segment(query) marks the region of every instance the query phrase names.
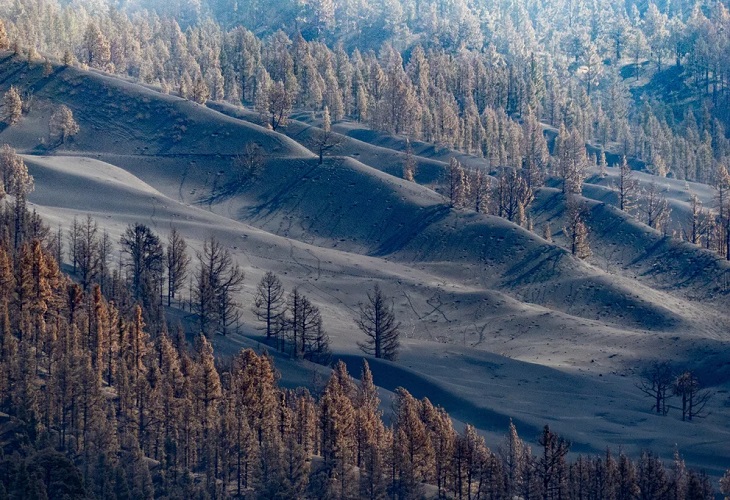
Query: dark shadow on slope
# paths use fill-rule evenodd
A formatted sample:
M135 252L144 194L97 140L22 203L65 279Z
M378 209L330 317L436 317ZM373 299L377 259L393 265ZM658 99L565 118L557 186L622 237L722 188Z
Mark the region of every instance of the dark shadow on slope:
M637 240L643 242L641 246L637 245L633 252L629 253L621 265L635 270L637 274L643 277L652 277L651 286L659 290L674 291L680 289L691 293L692 297L704 299L727 295L730 291L730 268L726 262L715 254L690 243L675 240L638 222L615 207L604 203L598 203L592 208L589 225L594 233L600 240L613 242L619 236L625 241Z
M31 91L35 94L41 91L55 78L59 76L67 69L64 65L59 67L54 67L52 72L49 76L43 77L35 82L29 87Z
M16 76L22 73L25 68L21 65L14 69L9 73L3 73L0 77L0 84L3 84L9 80L13 82L17 81ZM2 60L0 64L11 59L10 57Z
M275 190L263 194L261 197L267 201L245 209L245 213L240 214L244 220L251 220L262 219L286 207L287 200L295 191L295 187L299 186L306 179L319 168L319 165L314 165L289 178L288 182L276 186Z
M504 272L504 284L510 287L517 287L534 283L548 281L556 278L559 274L559 266L567 256L567 252L556 247L540 246L534 249ZM544 270L548 269L547 274Z
M202 205L210 205L225 202L243 193L250 188L252 184L256 180L236 179L232 179L225 181L219 186L216 185L214 190L209 194L200 196L196 202Z
M410 221L411 223L406 230L399 231L382 243L370 256L381 257L397 252L402 249L414 239L423 233L428 227L441 221L447 217L450 212L450 208L445 205L436 205L423 208L417 219Z
M539 436L541 429L518 418L511 417L493 410L485 406L478 406L464 398L457 396L442 388L438 384L415 372L391 362L368 357L367 360L373 375L374 384L392 392L399 387L405 387L416 399L428 398L434 405L443 407L451 417L473 425L479 429L500 434L506 434L511 420L516 426L522 436L529 440L531 436ZM348 372L357 377L361 372L363 356L354 355L335 355L334 362L341 360L347 365ZM573 443L571 451L581 453L594 453L597 451L585 443Z
M453 417L487 431L502 433L506 432L510 421L510 417L485 407L477 406L464 398L455 395L442 388L436 383L413 371L394 363L370 357L366 358L357 355L337 355L333 357L335 363L341 359L347 366L348 372L358 378L362 368L362 360L366 359L373 374L373 380L376 385L392 392L399 387L405 388L415 397L421 399L426 397L435 405L444 407L449 413ZM539 432L537 428L519 419L512 418L513 422L528 435Z

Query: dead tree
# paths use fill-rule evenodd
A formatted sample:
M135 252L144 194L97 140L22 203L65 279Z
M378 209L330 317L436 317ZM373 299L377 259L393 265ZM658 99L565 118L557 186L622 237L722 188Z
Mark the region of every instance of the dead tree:
M340 143L338 136L332 131L331 124L331 119L329 110L327 106L325 106L323 117L323 121L321 129L316 133L314 145L319 159L318 164L322 165L324 154L328 151L338 146Z
M641 374L641 381L636 385L641 392L652 398L653 401L652 410L661 415L666 415L670 406L667 403L673 392L673 386L675 379L671 365L667 362L655 362Z
M246 143L243 153L234 157L234 167L237 175L236 181L240 184L244 184L259 177L263 168L265 159L262 147L254 142L250 141Z
M283 350L283 345L279 345L279 335L283 326L282 323L286 310L286 300L284 297L284 288L282 282L274 273L269 271L258 283L254 300L254 305L252 309L258 320L264 323L263 329L266 334L266 340L276 339L276 347Z
M376 284L372 292L368 292L367 296L368 300L366 304L360 304L360 314L354 321L367 338L364 342L359 342L358 345L362 351L377 358L381 358L389 360L395 360L398 354L400 330L400 323L396 319L393 310L393 306L377 284Z
M705 412L706 407L712 396L711 392L707 390L703 390L697 377L690 371L685 371L677 377L674 383L674 394L680 397L682 403L681 408L683 421L691 421L695 418L704 418L709 414Z

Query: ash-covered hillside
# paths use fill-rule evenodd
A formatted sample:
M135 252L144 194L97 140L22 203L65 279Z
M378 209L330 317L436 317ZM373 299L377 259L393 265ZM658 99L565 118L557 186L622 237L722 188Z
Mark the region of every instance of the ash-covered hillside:
M706 54L698 38L727 22L721 6L604 5L600 13L585 6L534 6L460 5L474 38L445 21L436 27L417 20L433 3L392 2L406 8L398 27L383 31L375 14L360 34L381 30L382 41L320 23L326 2L308 4L298 25L292 4L274 13L260 6L245 28L221 17L220 2L203 2L186 18L179 4L142 11L138 1L110 10L87 3L78 11L50 0L37 12L21 1L0 8L0 95L3 99L0 160L6 197L3 241L20 283L34 238L69 277L53 275L55 305L30 309L48 326L56 316L71 331L30 344L21 320L10 319L20 363L8 364L1 429L24 428L18 437L4 439L6 455L19 451L18 440L56 449L61 455L24 454L24 465L38 479L42 471L76 467L88 494L104 495L90 478L125 475L133 496L213 495L265 497L286 491L290 497L484 497L486 489L462 480L477 469L495 496L580 496L584 485L577 468L636 467L636 489L647 499L667 494L708 498L729 466L728 458L730 253L725 86L718 58ZM17 375L35 355L35 369L22 380L34 386L36 399L55 397L54 356L75 363L73 342L85 342L89 367L78 365L74 376L83 379L106 357L108 374L98 379L98 421L120 430L97 458L116 464L88 470L91 442L74 409L59 403L39 405L17 395ZM397 343L379 359L359 325L377 287L397 326ZM96 285L120 318L118 340L93 340ZM238 375L253 366L264 372L272 400L235 403ZM422 455L388 479L382 467L396 467L406 427L423 428ZM141 391L172 390L175 416L163 408L139 406L150 395L125 393L133 382ZM358 430L364 410L377 435L329 434L334 421ZM138 360L123 359L130 346L122 330L149 333ZM249 410L260 403L282 424L270 434ZM278 309L263 314L262 285L281 286ZM358 374L365 355L372 378L357 389L343 370ZM214 371L220 386L209 399L196 376ZM460 469L458 449L473 445L482 459ZM8 294L10 316L24 312L20 285ZM12 468L2 486L16 492L25 472ZM181 378L158 387L156 377L180 364ZM537 452L546 449L563 465L547 472ZM160 361L168 333L177 353L167 367ZM543 24L550 9L566 31L562 36ZM54 28L46 38L28 28L30 20ZM178 417L188 410L204 423L189 428ZM510 445L525 450L511 476ZM227 442L235 418L242 422L236 443ZM239 458L256 471L242 483ZM674 54L664 36L691 48ZM333 19L345 19L343 2L335 1ZM595 498L629 495L592 491ZM593 18L595 31L578 29ZM337 454L346 446L363 455ZM58 338L68 349L54 355ZM344 361L327 383L335 361ZM366 17L362 5L349 12ZM242 440L254 429L259 439Z

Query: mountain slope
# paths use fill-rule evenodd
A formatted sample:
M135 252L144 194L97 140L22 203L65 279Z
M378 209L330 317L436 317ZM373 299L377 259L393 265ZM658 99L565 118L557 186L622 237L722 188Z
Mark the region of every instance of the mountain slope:
M128 223L143 221L163 236L174 224L196 251L212 233L231 249L248 275L240 303L249 305L258 279L269 269L281 276L287 288L299 285L321 308L336 354L355 359L359 334L352 321L367 289L379 282L392 298L405 335L400 364L377 363L376 374L388 388L403 381L445 405L457 417L492 432L513 416L531 432L549 418L555 429L590 450L626 445L625 435L631 434L633 450L647 444L668 456L677 441L689 446L700 431L709 436L707 445L692 450L694 463L720 470L717 457L728 434L728 422L717 413L693 428L647 414L647 402L635 391L636 373L651 359L671 357L678 363L702 369L718 390L726 390L730 379L730 356L725 348L728 320L720 307L728 301L721 291L703 296L703 284L725 266L698 249L671 242L598 202L592 205L589 223L595 234L594 246L622 248L606 270L599 255L590 263L578 262L564 249L502 219L448 208L442 197L429 188L400 180L395 166L402 152L364 143L345 143L323 163L293 139L231 116L113 78L66 67L44 80L39 69L7 58L0 62L0 92L12 84L36 86L34 108L18 125L0 131L0 143L7 142L23 152L37 183L29 199L50 224L68 227L74 216L93 215L116 240ZM48 148L47 119L60 102L72 107L82 133L67 143ZM258 142L265 152L264 167L255 179L241 179L234 162L248 142ZM533 210L537 221L550 220L559 230L564 201L549 187L541 193ZM256 324L247 306L243 308L243 333L254 336ZM419 160L436 174L443 162L425 157ZM703 258L711 268L690 273ZM349 144L357 148L358 159L349 157ZM722 411L722 398L715 399L713 409ZM603 411L621 400L621 409ZM651 274L659 260L666 264ZM236 341L217 338L219 344Z

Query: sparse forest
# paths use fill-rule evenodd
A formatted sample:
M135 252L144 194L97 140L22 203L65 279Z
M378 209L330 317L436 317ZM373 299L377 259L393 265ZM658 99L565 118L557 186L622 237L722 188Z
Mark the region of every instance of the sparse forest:
M491 451L471 425L458 432L445 411L400 389L396 392L389 425L383 420L379 397L366 361L357 383L340 361L321 393L280 388L271 357L247 349L230 359L216 360L207 336L198 334L191 349L182 331L149 334L140 305L127 310L106 299L98 283L84 287L63 274L55 257L59 240L34 214L5 203L2 210L0 257L0 424L2 449L0 491L7 498L415 498L425 496L444 498L713 498L713 487L706 475L687 469L678 452L669 467L649 451L634 461L623 454L567 459L570 444L546 427L533 445L519 437L514 424L498 449ZM159 242L141 225L127 229L122 244L127 245L137 277L127 283L130 292L148 289L147 281L157 268ZM296 320L297 313L306 316L306 300L295 288L287 299L293 315L288 328L301 328L291 342L296 355L309 319ZM260 284L261 296L283 299L271 275ZM376 288L363 310L363 319L381 308L382 293ZM80 242L96 229L94 221L79 223ZM209 258L217 243L210 241L204 254ZM106 286L114 293L114 279ZM17 227L22 233L15 246Z
M232 154L211 150L200 156L167 144L158 152L168 170L184 169L178 195L200 196L199 185L183 186L188 175L204 177L210 214L214 201L285 173L271 167L313 168L288 184L348 179L330 190L361 189L338 160L350 126L402 141L395 168L402 179L388 180L395 195L387 200L385 223L367 229L377 245L356 250L369 258L382 257L382 276L389 276L388 245L407 247L413 234L379 239L384 227L398 224L398 203L418 205L420 221L448 220L440 235L465 229L463 246L440 254L441 276L426 264L410 280L432 281L438 289L417 312L407 287L364 286L367 268L357 268L359 302L330 310L318 301L333 290L264 269L260 281L252 283L234 252L212 229L193 246L172 222L167 228L129 217L113 238L100 216L75 217L69 226L49 227L28 204L35 183L22 156L6 143L0 152L0 498L121 498L617 499L712 499L719 492L730 499L730 469L720 482L683 461L697 450L676 448L673 457L611 449L593 457L586 442L572 444L545 425L539 435L519 436L520 417L511 422L501 443L490 449L477 427L453 419L443 408L398 387L383 405L367 361L356 381L331 346L328 317L347 311L346 327L358 333L352 344L375 362L394 367L410 331L434 324L428 340L443 341L437 329L453 321L439 294L480 302L473 316L521 301L542 307L539 318L554 319L547 311L553 300L572 304L558 313L579 318L578 339L610 313L630 317L596 336L654 334L647 318L667 312L612 287L599 313L572 311L573 298L608 286L609 253L623 250L594 247L594 206L610 196L616 213L655 236L695 249L721 269L730 259L730 10L727 1L419 0L16 0L0 3L0 54L44 76L36 82L23 69L1 81L0 131L16 132L24 154L72 154L79 137L105 128L71 104L37 100L38 91L69 67L120 76L197 111L220 105L249 114L260 137L285 137L290 127L306 127L297 143L270 138L271 151L252 140L237 144ZM696 426L718 405L708 377L689 366L658 361L632 374L635 392L646 397L646 417L671 415L671 425ZM334 367L327 382L309 388L280 385L273 357L266 350L215 353L213 345L238 333L249 311L265 345L288 360ZM450 265L498 266L476 244L500 245L508 231L521 235L519 251L532 251L533 269L459 283ZM294 244L286 256L319 281L323 266L341 266L334 253L362 243L332 227L330 254L311 265L297 261ZM590 269L604 258L607 275L568 275L569 291L531 287L558 274L538 274L544 258L554 269ZM314 247L321 241L308 206L304 223L295 209L273 225ZM135 134L114 131L119 150L104 153L104 161L142 161L148 150L122 151ZM665 179L685 181L686 206L678 216ZM714 356L726 346L726 334L712 327L712 346L696 356ZM154 105L131 113L129 101L113 106L137 120L154 120ZM675 333L692 325L668 313L659 333ZM491 330L473 323L474 345L463 331L463 349L475 348ZM652 304L672 299L668 283L653 283ZM406 303L421 323L407 322L396 314L395 299ZM501 297L478 294L500 280L514 286ZM406 253L409 264L420 260L431 240ZM42 122L42 138L23 130L24 120ZM424 184L438 207L409 191ZM494 215L501 226L483 230L481 214ZM180 142L189 125L180 113L175 119ZM695 301L712 298L724 273ZM689 182L711 186L702 202ZM512 317L520 334L537 326ZM531 210L547 191L556 200ZM260 253L279 245L260 237ZM643 272L626 264L619 277ZM581 196L607 178L599 194ZM222 125L203 140L228 134ZM669 266L661 271L692 280ZM250 205L226 207L244 213ZM241 300L248 286L253 300ZM677 301L665 306L674 315Z
M730 123L727 48L730 43L730 15L724 2L546 2L530 3L411 1L283 1L274 8L257 1L183 0L172 2L125 2L123 7L103 8L104 3L43 1L41 9L23 0L0 7L3 44L31 61L43 55L61 62L125 75L199 103L214 99L255 108L264 124L275 130L284 127L293 108L322 114L322 131L311 147L321 157L337 144L330 124L348 117L378 130L480 156L508 190L498 188L490 200L469 200L485 190L472 185L477 176L466 176L457 201L448 177L442 190L453 204L507 217L529 228L529 216L518 221L520 209L527 215L534 191L549 177L559 179L564 192L579 192L588 168L620 163L627 156L633 169L724 187L730 149L726 131ZM730 213L724 199L698 210L711 227L694 234L693 242L730 258ZM667 230L671 215L657 191L635 207L634 216L652 227L683 239L692 231L686 221L674 221L681 229ZM52 140L63 142L77 132L69 109L62 106L52 119ZM20 119L20 94L12 88L3 99L5 121L11 125ZM414 178L413 166L404 166L404 178Z

